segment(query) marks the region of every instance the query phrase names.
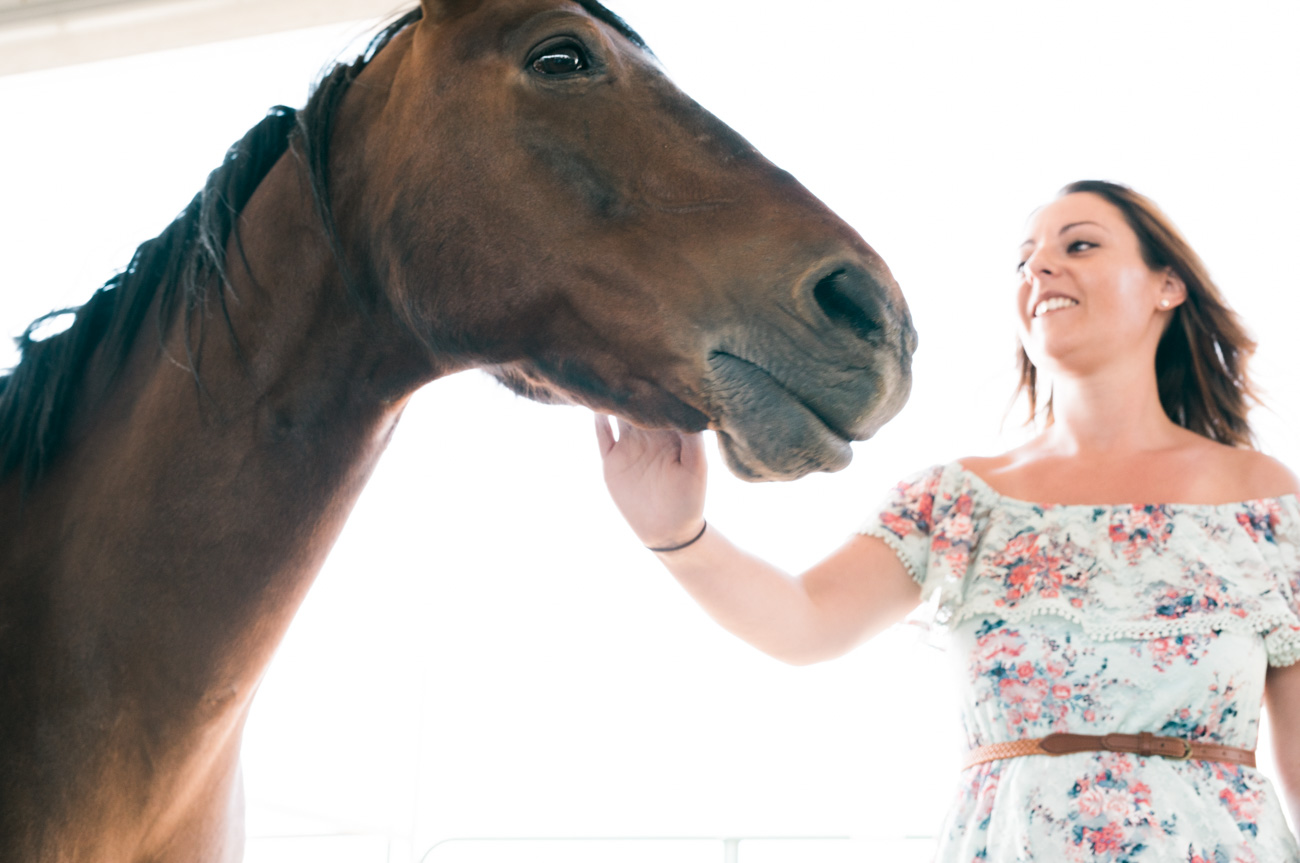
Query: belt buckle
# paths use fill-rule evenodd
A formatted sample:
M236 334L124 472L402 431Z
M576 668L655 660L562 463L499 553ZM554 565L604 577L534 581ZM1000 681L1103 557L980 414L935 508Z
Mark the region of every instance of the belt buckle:
M1192 744L1185 739L1178 739L1183 744L1184 752L1179 755L1165 756L1171 760L1175 760L1182 761L1190 759L1192 752Z

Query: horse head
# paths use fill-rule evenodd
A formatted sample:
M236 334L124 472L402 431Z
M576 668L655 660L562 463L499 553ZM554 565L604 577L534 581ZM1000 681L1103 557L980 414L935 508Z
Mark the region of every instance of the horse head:
M359 178L340 229L397 312L445 371L478 365L526 397L616 413L641 426L716 430L729 467L746 480L793 479L811 471L840 469L851 460L850 441L869 438L907 399L915 335L903 297L884 262L853 229L748 142L681 92L634 30L593 0L424 0L421 19L396 36L407 50L385 50L356 80L365 97L346 100L336 135L350 139L330 173Z

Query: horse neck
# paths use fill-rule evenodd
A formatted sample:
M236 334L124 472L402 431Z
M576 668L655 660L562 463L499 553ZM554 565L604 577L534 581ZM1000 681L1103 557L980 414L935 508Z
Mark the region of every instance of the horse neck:
M182 361L184 323L172 326L163 352L146 325L110 392L76 421L70 447L31 494L15 532L0 549L0 570L25 581L45 609L57 607L62 620L34 615L42 644L58 631L56 653L95 657L109 677L127 668L131 678L111 682L154 715L189 716L219 700L223 710L246 702L386 444L409 394L432 375L422 351L383 308L359 310L339 282L336 263L322 238L300 164L290 153L269 172L241 216L242 252L231 242L231 331L208 309L197 383Z

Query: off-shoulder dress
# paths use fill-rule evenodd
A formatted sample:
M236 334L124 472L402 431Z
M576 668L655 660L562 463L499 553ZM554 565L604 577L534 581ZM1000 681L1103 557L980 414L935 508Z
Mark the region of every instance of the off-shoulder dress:
M1245 748L1255 747L1267 667L1300 662L1300 503L1295 495L1217 505L1046 505L1005 497L958 462L929 469L899 484L861 530L890 544L931 603L933 622L947 637L961 692L962 719L969 747L1064 732L1091 734L1147 732ZM968 767L940 832L940 863L999 861L1077 861L1089 863L1300 863L1300 853L1271 782L1257 769L1229 763L1087 751L1061 756L1025 756Z

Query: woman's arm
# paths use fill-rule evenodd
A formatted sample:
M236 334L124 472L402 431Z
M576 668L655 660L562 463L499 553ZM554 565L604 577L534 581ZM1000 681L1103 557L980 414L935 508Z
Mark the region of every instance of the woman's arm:
M657 555L693 598L724 628L770 655L793 664L808 664L840 655L904 617L920 601L920 589L889 546L875 537L856 536L800 577L793 577L734 546L717 530L710 526L699 540L682 549ZM620 422L620 436L616 442L606 418L597 416L597 430L608 488L619 508L645 546L672 547L695 537L702 523L706 469L700 436L638 429Z
M824 560L796 578L740 549L711 527L698 542L681 551L657 554L669 571L710 616L730 632L777 659L799 666L838 657L901 619L920 602L920 589L886 543L872 536L855 536Z
M1266 679L1265 700L1269 715L1276 761L1279 773L1278 780L1294 827L1300 831L1300 662L1286 667L1269 667Z

